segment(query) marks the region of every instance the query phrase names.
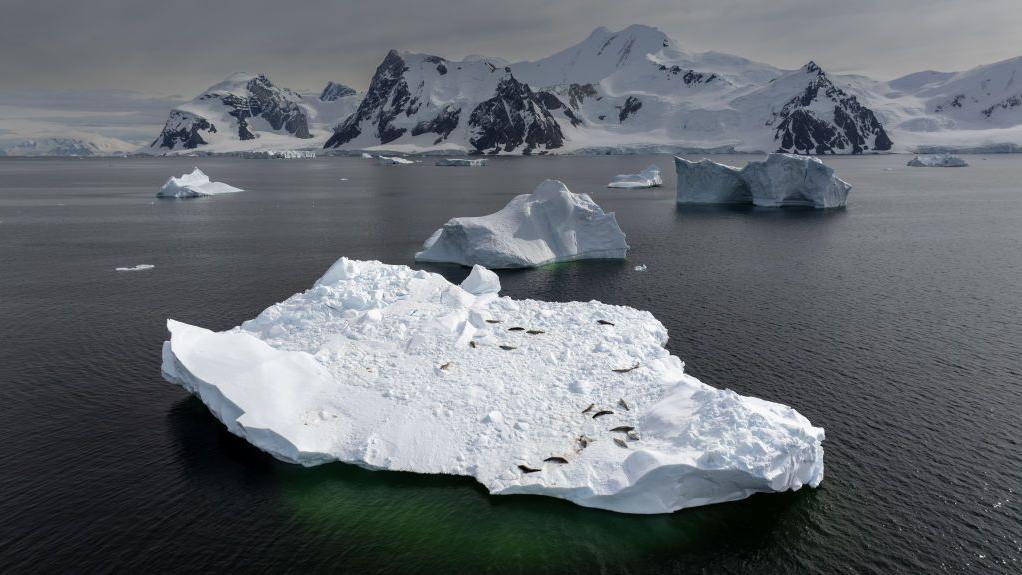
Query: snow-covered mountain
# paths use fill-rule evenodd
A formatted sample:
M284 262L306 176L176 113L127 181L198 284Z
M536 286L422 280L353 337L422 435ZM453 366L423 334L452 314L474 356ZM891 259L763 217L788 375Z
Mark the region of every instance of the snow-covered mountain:
M364 96L332 81L319 94L300 94L273 85L265 76L236 75L174 110L153 146L158 152L199 148L213 152L271 148L303 148L372 149L402 152L447 151L462 153L616 153L634 151L730 150L749 152L779 151L812 154L840 154L949 149L1017 149L1022 142L1022 57L958 73L925 71L884 83L861 76L828 73L813 61L793 71L718 52L688 52L655 27L634 25L616 32L600 27L578 44L541 60L513 63L495 57L471 56L459 61L431 55L391 50L379 65Z
M719 52L689 53L677 47L675 42L655 28L635 25L616 33L600 27L580 44L540 60L507 65L478 56L458 63L436 56L391 52L380 66L357 114L338 126L326 146L356 148L379 147L410 151L439 148L485 153L578 152L638 148L654 145L818 153L855 153L890 150L892 143L875 115L853 95L844 91L814 63L792 72ZM505 135L496 146L488 134Z
M441 57L391 50L377 69L369 87L356 112L336 127L333 135L326 143L326 147L367 148L382 145L406 151L446 148L484 152L542 153L559 148L564 144L560 127L540 98L525 84L517 80L508 68L482 58L459 61L449 61Z
M307 98L294 91L274 85L265 75L235 74L205 91L191 101L172 110L164 128L150 146L155 151L193 150L200 147L209 151L229 151L284 147L319 148L328 136L330 127L351 113L358 98L354 91L345 93L341 85L329 83L321 98Z
M48 137L7 141L0 141L0 156L74 156L79 157L124 155L134 150L138 147L125 141L93 134L89 135L54 137Z

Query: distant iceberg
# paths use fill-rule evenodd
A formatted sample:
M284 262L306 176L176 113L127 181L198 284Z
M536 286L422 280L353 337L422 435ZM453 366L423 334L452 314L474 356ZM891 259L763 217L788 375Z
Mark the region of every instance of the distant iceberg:
M436 161L435 166L461 166L478 167L487 165L488 161L482 158L476 159L445 158Z
M177 178L173 177L169 178L159 191L156 197L171 198L190 198L240 192L244 190L219 182L211 182L208 176L196 167L190 174L185 174Z
M935 154L933 155L918 155L907 163L908 166L917 167L967 167L969 164L961 157L949 154Z
M823 431L791 407L708 386L684 371L684 363L665 349L668 330L648 312L594 301L559 303L500 297L497 275L478 267L460 287L438 275L401 266L340 258L311 289L265 309L259 316L223 333L168 320L169 340L163 344L162 376L198 397L229 431L283 461L312 466L340 460L370 469L473 476L492 494L533 494L562 498L580 505L627 513L652 514L744 498L758 492L779 492L820 485L824 474Z
M143 271L155 268L155 266L151 264L139 264L134 266L128 267L116 267L115 271L129 272L136 271Z
M633 189L657 187L662 185L661 173L659 167L655 165L651 165L639 174L623 174L615 176L613 180L606 186L609 188L624 188Z
M366 152L362 152L360 156L364 159L372 159L375 157L371 154Z
M391 157L379 155L378 160L379 164L384 165L402 165L413 164L416 162L401 157L395 156Z
M834 170L815 157L778 153L768 154L766 161L751 161L742 169L704 159L698 163L675 157L677 176L677 204L749 204L766 207L802 206L820 208L832 208L845 206L851 186L834 175Z
M431 235L415 258L419 261L456 263L467 266L478 264L490 268L511 268L534 267L554 262L587 259L623 259L629 247L613 213L607 215L588 195L571 193L561 181L545 180L530 194L519 195L498 212L486 216L453 218Z
M242 157L250 159L313 159L317 157L316 152L308 150L266 150L264 151L248 151L241 153Z

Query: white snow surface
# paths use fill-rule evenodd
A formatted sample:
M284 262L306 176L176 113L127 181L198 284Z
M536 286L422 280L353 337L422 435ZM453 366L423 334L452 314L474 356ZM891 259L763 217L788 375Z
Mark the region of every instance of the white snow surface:
M932 155L919 155L915 157L907 163L908 166L917 167L966 167L969 165L963 158L950 154L936 154Z
M488 161L482 158L469 159L459 158L443 158L436 161L435 166L448 166L471 167L479 167L487 165Z
M338 460L367 468L473 476L493 494L542 494L619 512L649 514L744 498L754 493L793 490L822 481L824 433L791 407L711 387L684 372L684 363L665 349L667 329L648 312L593 301L561 303L509 299L490 291L495 275L475 267L468 284L489 286L477 296L435 274L404 267L342 258L309 290L274 305L238 327L219 333L168 319L169 340L163 345L163 377L195 394L230 431L281 460L311 466ZM611 430L617 426L635 427L635 437ZM561 456L567 463L543 460Z
M197 167L189 174L185 174L180 177L170 177L157 194L157 197L178 198L190 198L240 192L244 190L219 182L213 182Z
M698 163L675 157L677 175L677 204L751 204L763 207L801 206L820 208L832 208L845 206L851 186L836 176L831 168L815 157L776 153L768 154L766 161L751 161L742 169L704 159Z
M554 262L587 259L623 259L629 247L613 213L607 214L586 194L574 194L559 180L544 180L532 193L517 196L498 212L486 216L453 218L432 234L423 245L424 249L416 254L416 261L449 262L469 266L477 264L491 268L510 268L535 267Z
M661 173L659 167L654 164L637 174L623 174L615 176L611 182L606 186L609 188L620 188L635 189L657 187L662 185Z

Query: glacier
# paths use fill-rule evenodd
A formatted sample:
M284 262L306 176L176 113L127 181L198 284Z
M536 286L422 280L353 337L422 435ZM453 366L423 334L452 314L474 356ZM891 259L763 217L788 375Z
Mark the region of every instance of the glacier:
M582 506L636 514L669 513L683 508L741 499L758 492L778 492L818 486L823 478L823 431L791 407L711 387L685 372L683 362L664 348L668 331L649 312L594 301L558 303L500 297L497 275L477 266L460 287L438 275L402 266L341 258L309 289L271 307L237 327L220 333L168 319L169 340L163 344L162 377L196 395L230 431L282 461L311 466L339 460L371 469L472 476L492 494L533 494L562 498Z
M166 198L191 198L240 192L244 190L219 182L212 182L209 177L196 167L191 173L169 178L157 193L157 197Z
M490 268L512 268L535 267L555 262L585 259L623 259L629 247L613 213L607 214L586 194L573 194L560 180L544 180L532 193L517 196L498 212L486 216L453 218L429 237L415 257L416 261L457 263L466 266L478 264Z
M779 153L768 154L766 161L751 161L742 169L704 159L698 163L675 157L677 176L677 204L751 204L762 207L801 206L819 208L833 208L845 206L851 186L836 176L833 170L816 157Z
M969 164L961 157L949 154L940 154L928 155L922 154L915 157L907 163L907 166L916 167L967 167Z
M609 188L617 188L636 189L658 187L662 185L662 181L659 167L654 164L637 174L623 174L615 176L611 182L606 186Z

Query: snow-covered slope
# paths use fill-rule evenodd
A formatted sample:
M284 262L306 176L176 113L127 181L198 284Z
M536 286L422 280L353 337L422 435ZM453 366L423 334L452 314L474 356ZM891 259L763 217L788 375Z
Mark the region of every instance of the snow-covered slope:
M235 329L219 333L169 320L170 340L163 344L163 377L195 394L230 431L279 459L309 466L340 460L372 469L473 476L493 494L538 494L566 499L580 505L630 513L665 513L688 507L740 499L757 492L776 492L817 486L824 477L823 429L814 426L793 408L706 385L685 372L683 362L664 349L669 333L649 312L592 301L559 303L498 297L499 279L478 266L460 287L439 276L406 267L341 259L310 289L272 306Z
M137 146L119 139L90 134L75 135L73 132L67 136L9 140L5 141L0 140L0 156L103 156L122 155L135 150Z
M358 98L356 94L346 92L343 86L331 83L319 98L305 97L298 93L275 85L264 75L236 74L210 88L191 101L172 110L162 131L151 145L152 151L159 153L200 148L205 151L220 152L290 148L319 148L328 136L330 127L353 110Z

